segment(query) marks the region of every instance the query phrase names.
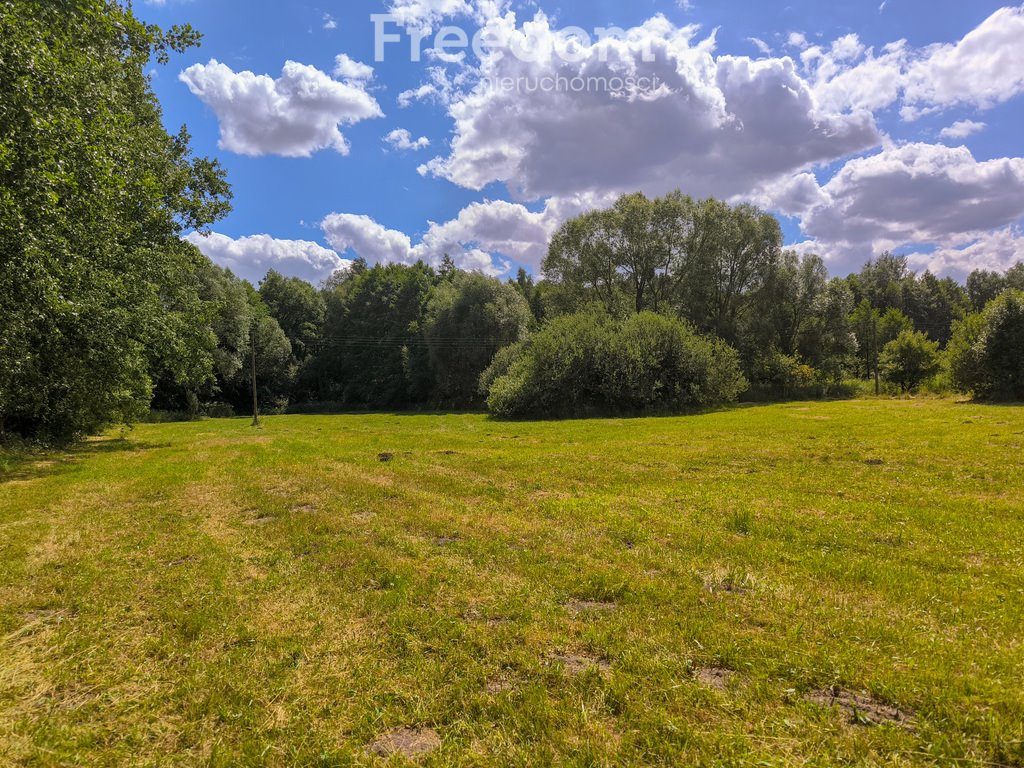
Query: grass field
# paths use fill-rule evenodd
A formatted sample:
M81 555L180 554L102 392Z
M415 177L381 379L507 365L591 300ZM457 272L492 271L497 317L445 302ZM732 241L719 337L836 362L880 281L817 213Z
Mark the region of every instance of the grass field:
M400 765L408 753L425 765L1024 765L1024 409L926 400L823 403L741 408L685 418L534 423L499 422L478 415L270 417L258 432L242 420L149 426L91 441L77 451L14 463L0 482L0 765Z

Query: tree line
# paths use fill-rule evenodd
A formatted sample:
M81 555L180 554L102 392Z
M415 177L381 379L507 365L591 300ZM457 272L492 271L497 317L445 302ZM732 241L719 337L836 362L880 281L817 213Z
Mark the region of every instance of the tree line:
M57 440L89 433L111 422L139 419L152 409L189 416L249 413L253 384L266 409L488 408L501 416L536 416L682 411L735 400L843 395L857 379L881 390L956 389L984 397L1024 398L1024 264L1003 273L975 271L964 284L909 270L906 258L884 253L847 278L830 278L822 258L785 249L778 220L755 207L691 198L678 191L652 200L638 193L565 222L554 235L538 281L522 270L507 282L458 270L447 256L441 266L355 263L318 286L272 272L256 287L208 261L180 235L207 227L229 211L230 189L217 162L192 155L187 130L168 135L144 68L198 42L200 36L187 26L164 31L141 23L119 3L90 0L68 3L16 0L0 8L0 435Z
M884 253L847 278L830 278L821 258L784 249L777 220L753 207L694 200L677 193L655 200L631 194L606 211L594 211L565 223L554 236L539 283L524 271L506 281L457 270L449 258L438 270L424 264L371 266L360 259L318 287L271 271L257 288L206 261L199 298L210 308L205 331L214 365L203 383L166 377L156 383L154 404L163 409L188 413L248 412L251 377L246 361L255 350L260 401L269 409L487 408L501 415L556 415L686 410L744 397L763 400L845 394L855 379L870 382L887 391L958 390L984 397L1024 398L1024 263L1003 274L975 271L964 284L909 270L905 257Z

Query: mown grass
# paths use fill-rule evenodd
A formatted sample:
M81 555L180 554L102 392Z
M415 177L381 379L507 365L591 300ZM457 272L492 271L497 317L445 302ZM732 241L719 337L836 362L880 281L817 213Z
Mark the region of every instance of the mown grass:
M928 401L865 401L749 407L684 418L533 423L498 422L479 415L272 417L256 432L243 420L145 426L90 442L79 452L12 464L0 484L0 765L365 765L385 763L368 749L382 735L404 727L432 728L442 746L419 760L427 765L1023 765L1024 756L1024 409ZM831 685L881 705L898 706L907 720L877 725L821 703L820 692Z

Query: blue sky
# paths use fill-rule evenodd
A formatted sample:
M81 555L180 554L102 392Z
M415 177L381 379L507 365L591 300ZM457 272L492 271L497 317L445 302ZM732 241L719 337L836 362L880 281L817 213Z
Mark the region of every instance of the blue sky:
M1024 165L1020 126L1024 120L1024 7L995 2L814 2L541 0L353 0L315 3L224 0L166 0L135 6L141 17L165 26L188 21L206 36L202 46L155 70L153 82L171 129L187 123L197 152L217 157L229 171L235 211L206 238L191 238L208 255L255 282L272 267L316 282L357 254L371 261L437 261L447 251L464 267L501 275L523 266L538 273L547 238L565 218L634 190L656 195L677 187L690 194L753 202L780 215L789 246L823 255L834 274L845 274L885 248L908 254L914 267L962 277L974 267L1003 269L1024 257ZM508 46L519 40L551 46L552 59L520 62L504 47L455 60L426 53L420 62L410 61L408 30L422 30L425 50L444 26L491 31ZM495 90L491 77L560 75L665 75L660 82L630 91L532 92L519 81L511 90ZM376 62L373 14L394 13L385 29L402 37ZM603 46L596 41L598 27L621 27L626 38ZM592 38L574 47L567 42L568 27L578 27ZM557 56L563 42L574 57Z

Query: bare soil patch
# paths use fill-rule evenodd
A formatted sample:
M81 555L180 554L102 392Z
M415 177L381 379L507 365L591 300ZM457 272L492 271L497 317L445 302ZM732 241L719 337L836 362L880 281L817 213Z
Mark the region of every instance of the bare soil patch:
M912 715L909 711L881 702L869 695L855 693L834 687L809 693L804 698L810 702L825 708L836 708L842 711L852 724L869 726L893 723L906 726Z
M591 613L604 613L614 611L618 609L618 605L614 602L591 600L571 600L565 604L566 610L573 615L577 615Z
M752 587L747 583L731 579L722 579L724 580L710 581L705 583L705 589L711 593L726 593L744 595L748 594L752 592Z
M590 670L596 670L601 673L610 672L612 668L610 664L605 660L594 656L581 654L553 654L546 657L552 662L562 665L567 673L571 675L578 675Z
M494 695L512 690L514 687L513 683L509 680L502 678L494 678L487 681L486 688L487 693Z
M432 729L426 728L410 728L406 727L389 732L376 740L369 748L371 753L383 757L389 757L397 754L409 759L414 759L426 756L440 747L442 742L438 733Z
M696 670L694 675L695 680L705 687L721 692L725 692L728 688L731 681L735 676L735 672L723 667L707 667Z

